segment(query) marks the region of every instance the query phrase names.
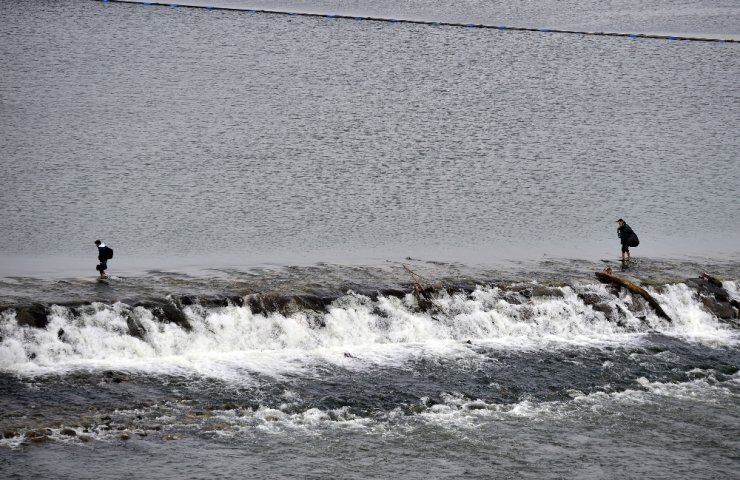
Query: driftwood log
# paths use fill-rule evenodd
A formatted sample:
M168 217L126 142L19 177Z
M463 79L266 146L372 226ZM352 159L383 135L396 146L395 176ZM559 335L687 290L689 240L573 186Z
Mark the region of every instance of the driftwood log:
M404 264L401 264L407 273L411 276L414 288L414 295L418 306L423 310L428 310L438 305L434 302L434 293L442 289L443 287L441 282L430 282L419 275Z
M596 277L601 281L605 283L610 283L627 289L631 292L644 298L653 309L658 316L672 323L672 320L665 312L657 301L644 289L631 282L610 273L603 271L601 272L596 272Z

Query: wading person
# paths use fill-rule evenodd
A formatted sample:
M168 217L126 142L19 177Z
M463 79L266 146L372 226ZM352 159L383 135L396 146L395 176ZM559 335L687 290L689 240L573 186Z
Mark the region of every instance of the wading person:
M617 220L618 226L617 232L621 242L621 258L622 262L630 260L630 256L629 247L637 247L639 244L639 240L637 236L630 226L621 218Z
M113 258L113 250L109 247L104 244L101 240L97 240L94 242L98 249L98 257L99 263L96 267L96 269L100 274L99 278L104 279L108 277L105 272L107 269L107 260Z

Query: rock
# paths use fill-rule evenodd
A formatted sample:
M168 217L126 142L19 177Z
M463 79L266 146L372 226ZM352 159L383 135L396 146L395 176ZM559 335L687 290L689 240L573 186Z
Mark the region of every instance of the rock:
M234 295L234 296L227 297L225 300L225 305L223 306L227 306L234 305L232 306L242 307L244 304L244 299L242 296L238 295Z
M77 433L74 429L70 428L64 428L61 430L61 434L65 436L68 436L73 437L77 436Z
M135 305L135 307L143 307L150 311L155 318L159 321L169 323L173 323L188 331L192 331L192 327L186 316L180 308L173 303L165 302L160 303L150 302L140 302ZM136 332L138 329L134 328ZM129 324L129 330L131 327Z
M124 441L126 441L130 439L130 435L126 432L120 434L119 438Z
M372 298L378 296L378 295L386 297L390 297L391 296L399 298L403 298L408 292L401 289L395 288L385 288L375 292L368 292L367 296L373 299L373 300L377 300L377 298Z
M182 328L187 331L191 331L192 327L189 321L183 312L173 304L163 304L161 307L165 321L179 325Z
M593 306L602 303L602 298L596 293L587 292L585 293L579 293L578 296L583 302L584 304Z
M506 292L503 297L506 302L511 305L521 305L527 303L531 296L531 291L527 290L526 293L514 292Z
M180 305L187 306L194 305L195 301L190 297L186 295L184 295L179 297L179 301Z
M698 293L702 296L711 296L721 302L729 302L730 298L728 293L716 279L710 281L703 277L687 279L685 284L697 290Z
M252 294L245 298L245 303L254 314L267 314L277 312L285 315L285 314L289 313L289 304L291 303L291 299L285 296L274 294Z
M700 278L704 280L713 286L723 288L722 282L714 277L705 272L704 271L701 275L700 273Z
M35 304L25 307L19 307L16 311L16 321L19 326L31 326L37 328L45 328L48 324L48 309L44 306L40 304Z
M607 320L614 322L617 319L613 308L607 303L598 294L590 292L578 293L578 297L582 300L585 305L590 306L594 311L603 313Z
M42 430L30 431L26 432L25 439L29 440L34 443L43 443L49 440L52 433L51 429L40 429Z
M14 431L11 431L7 430L3 432L3 438L6 439L14 438L14 437L18 436L18 433Z
M144 340L147 332L141 323L138 319L134 318L131 312L126 312L126 319L129 332L128 332L130 336Z
M293 297L293 301L299 306L304 309L312 310L318 312L325 312L327 306L331 304L335 300L330 297L326 297L315 295L302 295Z
M534 297L564 297L564 293L559 288L550 287L539 285L531 285L529 286L524 286L512 289L514 292L518 293L527 299L530 299Z
M91 437L87 435L81 435L77 438L82 442L87 443L91 441L92 441L92 437Z
M729 302L720 302L710 297L703 297L701 300L705 308L719 319L724 320L738 319L738 310L732 306Z
M533 297L559 297L561 298L565 296L562 290L557 288L541 286L534 286L531 290Z
M591 306L594 311L600 312L604 314L608 320L613 321L615 317L613 308L609 305L605 303L598 303Z
M703 272L698 278L688 279L685 283L696 290L699 297L704 307L711 313L721 320L730 323L732 326L737 327L736 319L740 318L740 307L736 301L730 298L729 294L723 287L721 282L717 279Z
M121 383L129 380L129 376L125 374L117 372L109 371L104 372L104 382ZM106 417L109 418L111 417Z

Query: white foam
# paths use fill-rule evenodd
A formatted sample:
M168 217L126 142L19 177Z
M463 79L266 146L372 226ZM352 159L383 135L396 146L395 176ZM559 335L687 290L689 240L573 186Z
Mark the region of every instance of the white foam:
M736 405L740 383L740 373L736 373L727 382L718 382L711 371L697 370L694 374L701 377L683 382L652 382L644 378L637 379L633 388L618 392L597 392L587 394L577 390L569 390L570 399L543 402L532 398L524 398L517 402L503 403L469 398L457 391L439 394L440 403L430 405L429 398L421 398L414 414L408 415L399 408L386 412L376 412L370 416L358 416L347 406L326 410L313 408L297 411L296 406L301 403L295 392L286 391L283 396L287 401L277 408L262 406L253 410L240 408L194 412L187 402L177 402L138 409L116 411L116 425L129 425L123 430L111 429L101 424L84 430L80 427L74 428L77 436L64 436L61 428L51 429L49 436L52 441L79 442L82 434L90 440L106 442L119 442L123 433L134 439L138 435L150 435L168 438L182 431L198 431L221 438L231 438L256 434L281 435L288 433L305 436L318 435L334 428L387 436L406 435L417 429L432 426L456 432L474 431L491 422L521 423L570 421L588 422L589 417L617 416L637 408L643 409L664 408L667 399L680 405L693 404ZM18 436L0 441L0 445L16 449L24 440L24 431ZM155 432L152 425L160 425Z
M680 402L703 403L717 404L722 402L733 404L737 401L738 393L734 393L727 383L719 383L710 375L701 372L703 377L685 382L651 382L644 378L637 379L635 388L617 392L597 392L588 394L575 390L569 392L572 400L554 401L538 401L527 398L515 403L503 404L468 398L456 393L444 394L440 396L442 403L424 409L417 417L429 423L452 429L474 429L482 423L494 421L515 421L520 418L530 421L558 421L573 417L582 420L589 415L619 414L627 409L642 405L665 405L665 397ZM734 375L729 381L736 388L740 383L740 373ZM426 403L426 399L422 399L422 403Z
M732 281L723 281L722 284L723 288L727 291L731 299L740 302L740 290L738 287L738 282Z
M666 285L663 292L650 291L672 319L672 323L666 324L654 315L651 315L649 321L656 329L668 335L676 336L689 341L713 345L734 346L739 344L738 334L729 326L720 322L715 316L703 309L694 291L684 284Z
M443 295L435 300L437 311L432 314L416 311L413 296L371 298L350 293L334 302L325 313L300 312L287 316L276 313L255 315L248 308L233 306L209 309L198 306L185 307L184 311L193 331L156 320L151 312L141 307L132 309L120 303L112 305L96 304L82 308L76 317L65 307L53 306L46 329L17 326L13 311L4 312L0 321L0 370L26 375L81 370L109 369L155 373L193 374L226 379L244 379L254 374L278 375L308 371L315 365L329 363L360 370L373 365L397 364L410 359L433 356L466 358L477 354L466 343L509 349L537 349L618 344L639 341L646 332L655 331L692 341L714 345L738 345L738 334L704 310L692 291L684 285L672 285L654 294L675 321L668 323L646 309L644 320L630 313L626 307L633 298L625 293L620 299L610 296L602 284L582 288L621 309L620 323L610 320L602 313L585 304L571 287L560 287L561 296L538 297L520 304L509 303L502 298L508 293L495 288L478 288L470 295ZM140 324L144 332L142 339L129 335L128 317Z

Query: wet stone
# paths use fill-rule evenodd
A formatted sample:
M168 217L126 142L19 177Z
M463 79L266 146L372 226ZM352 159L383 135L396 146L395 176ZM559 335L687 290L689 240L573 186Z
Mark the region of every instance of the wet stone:
M589 305L594 305L602 303L602 298L598 294L594 293L586 292L588 293L579 293L578 296L583 302L584 304Z
M696 289L701 296L711 296L720 302L729 302L730 298L728 293L717 280L711 277L705 278L701 277L699 278L694 278L688 279L685 283L690 287Z
M126 321L130 336L144 340L146 335L146 331L140 321L132 316L131 312L126 312Z
M109 372L105 372L103 381L107 383L109 382L116 383L121 383L129 380L129 376L121 373L108 371ZM107 417L109 421L111 417Z
M21 307L16 310L16 321L19 326L29 326L39 328L44 328L48 325L47 308L40 304L35 304L25 307Z
M50 436L53 432L49 429L41 429L43 430L30 431L25 434L25 439L30 441L34 443L42 443L46 442L50 440Z
M516 292L507 292L504 296L504 300L508 303L512 305L521 305L527 303L529 298L531 298L531 292L527 291L526 295L522 293Z
M564 297L564 293L559 289L551 287L537 286L531 288L532 297L560 297L560 298Z
M720 302L710 297L702 297L702 303L706 309L720 319L725 320L729 320L738 318L738 310L728 302Z

